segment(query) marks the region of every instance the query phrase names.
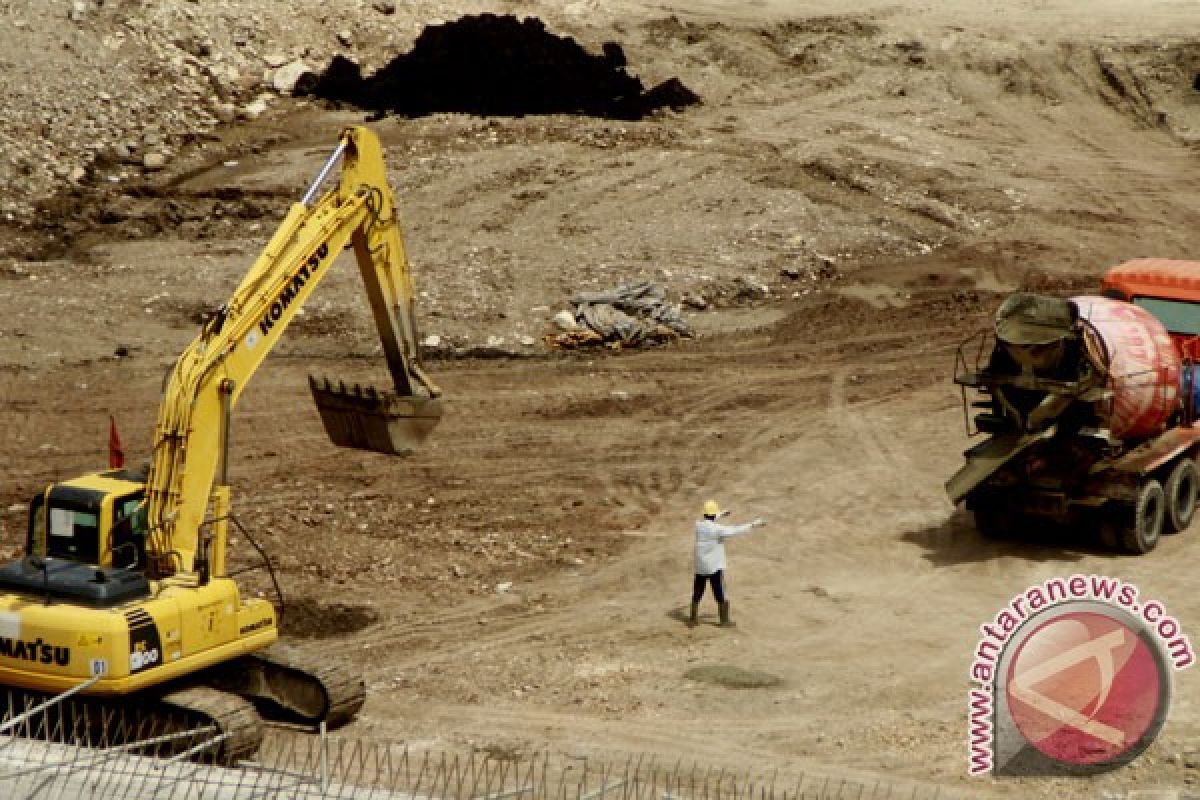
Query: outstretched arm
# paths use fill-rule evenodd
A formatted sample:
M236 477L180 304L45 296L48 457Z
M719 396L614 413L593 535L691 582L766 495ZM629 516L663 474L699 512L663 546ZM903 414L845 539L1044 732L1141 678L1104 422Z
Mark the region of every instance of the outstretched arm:
M758 518L747 524L734 526L718 525L719 530L718 534L722 539L745 534L766 524L762 518Z

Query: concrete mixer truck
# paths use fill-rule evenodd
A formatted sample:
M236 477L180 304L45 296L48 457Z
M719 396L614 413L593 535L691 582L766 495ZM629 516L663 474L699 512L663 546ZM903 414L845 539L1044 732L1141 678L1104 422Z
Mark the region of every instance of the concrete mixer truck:
M1112 268L1104 278L1101 295L1064 298L1018 292L1006 299L995 314L993 330L968 339L958 351L954 380L962 389L968 434L988 437L965 452L966 463L945 485L950 498L972 512L978 530L994 537L1020 530L1035 517L1095 530L1105 546L1140 555L1153 550L1163 532L1186 530L1195 514L1199 484L1196 461L1200 448L1200 425L1196 421L1200 391L1200 367L1193 366L1200 349L1200 262L1141 259Z

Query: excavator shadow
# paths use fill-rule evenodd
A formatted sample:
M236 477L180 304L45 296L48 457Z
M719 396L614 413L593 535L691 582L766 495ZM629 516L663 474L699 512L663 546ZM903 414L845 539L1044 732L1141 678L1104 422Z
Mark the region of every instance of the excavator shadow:
M1028 519L1012 530L1003 538L986 537L976 529L971 514L958 508L938 525L900 534L900 540L916 545L925 551L923 557L934 566L943 567L1013 558L1034 562L1055 561L1078 561L1088 555L1112 553L1101 545L1095 532L1084 527L1070 528Z

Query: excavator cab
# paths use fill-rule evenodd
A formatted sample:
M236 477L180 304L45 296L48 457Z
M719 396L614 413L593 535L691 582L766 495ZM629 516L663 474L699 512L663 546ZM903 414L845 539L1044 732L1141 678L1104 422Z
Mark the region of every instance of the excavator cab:
M141 570L145 562L146 520L145 485L137 476L122 470L88 474L47 488L31 500L25 557L0 564L0 589L21 592L43 597L48 602L52 600L75 602L92 607L111 607L149 594L149 585Z
M87 474L65 482L54 484L31 499L26 549L26 556L69 560L100 567L132 568L144 564L147 527L144 477L123 469Z

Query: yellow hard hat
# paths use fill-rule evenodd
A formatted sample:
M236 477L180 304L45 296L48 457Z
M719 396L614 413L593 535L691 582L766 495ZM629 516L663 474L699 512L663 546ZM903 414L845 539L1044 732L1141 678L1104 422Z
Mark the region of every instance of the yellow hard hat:
M716 517L720 515L720 508L718 504L715 500L709 500L704 503L703 510L703 515L707 517Z

